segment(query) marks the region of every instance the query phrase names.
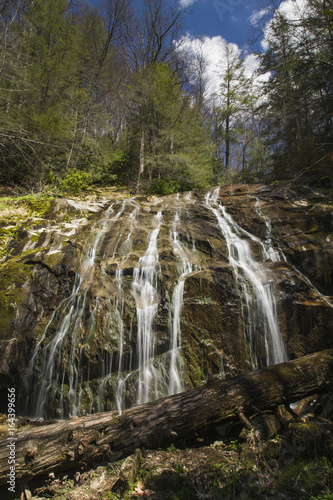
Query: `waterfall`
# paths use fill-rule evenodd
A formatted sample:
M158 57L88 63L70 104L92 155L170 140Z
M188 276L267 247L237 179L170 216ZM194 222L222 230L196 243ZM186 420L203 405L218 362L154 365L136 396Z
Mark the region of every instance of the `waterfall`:
M115 278L118 288L118 295L120 299L116 301L116 308L117 314L119 318L119 344L118 351L119 349L118 371L117 380L116 401L117 409L121 414L123 407L123 387L124 387L121 375L123 368L124 337L123 311L124 305L124 296L122 288L123 274L122 269L117 269Z
M259 245L260 253L266 257L269 253L266 247L260 240L238 226L222 205L218 201L219 187L212 193L208 193L206 197L206 205L214 214L227 244L229 261L234 271L237 282L241 289L242 311L243 317L248 318L245 322L245 336L249 352L249 363L251 369L255 369L262 365L270 365L285 361L287 357L280 333L277 316L275 289L273 281L269 279L262 266L255 258L248 240ZM265 360L261 357L259 351L261 334L263 338L265 355Z
M271 222L263 214L257 201L255 208L265 222L266 237L264 242L238 225L218 200L218 190L207 194L204 204L199 205L199 195L187 193L150 202L127 199L110 206L98 221L86 227L91 230L90 242L82 254L71 295L63 300L53 312L35 348L27 369L26 386L27 399L24 411L28 414L44 418L73 416L81 413L117 409L120 413L133 404L142 404L162 396L175 394L201 381L207 372L218 373L222 379L230 373L229 361L221 347L223 340L215 337L222 331L216 325L213 306L220 301L218 276L214 275L214 265L209 264L210 254L205 225L214 231L214 239L226 241L229 262L234 274L241 299L241 310L248 368L252 369L284 361L286 356L278 325L276 290L269 273L270 263L285 258L273 247ZM213 348L205 367L196 352L193 366L186 365L185 359L191 359L192 343L198 346L202 336ZM189 314L191 310L197 319L202 312L203 321L199 329L192 325ZM184 352L181 338L185 336L190 352ZM189 285L186 303L184 297L185 282ZM186 322L182 322L184 303L186 307ZM196 273L202 269L210 272ZM207 296L201 301L203 292Z
M187 254L184 246L179 239L178 228L180 224L180 217L178 212L176 212L174 218L172 229L173 250L177 258L180 262L179 270L180 274L178 281L174 288L172 298L170 314L170 324L171 328L170 343L170 367L169 390L170 395L183 391L183 384L181 378L181 357L180 353L181 341L181 335L180 322L183 303L184 284L186 276L193 271L193 267L187 256Z
M155 339L153 328L153 323L157 312L159 300L159 295L157 290L158 272L158 258L157 239L159 234L162 221L162 212L158 212L154 218L155 228L151 233L149 237L148 247L143 257L139 258L139 266L133 270L133 282L132 287L136 303L137 317L137 346L138 368L139 373L137 402L140 404L147 402L153 397L158 398L157 379L157 374L153 362Z
M149 234L147 249L134 268L131 288L136 307L137 325L135 370L132 365L132 356L125 367L124 351L133 348L126 345L124 330L124 307L126 291L123 270L132 251L132 234L137 225L140 206L134 200L124 200L119 210L115 212L114 205L110 206L101 220L94 225L95 238L87 249L79 267L71 296L63 300L53 313L35 349L27 371L28 384L34 387L24 409L36 418L46 418L52 414L61 417L77 415L83 411L101 411L107 408L106 399L112 397L112 404L121 413L126 406L125 400L129 387L137 384L136 402L140 404L163 395L176 393L184 389L180 372L182 360L180 354L180 326L185 276L193 270L185 247L179 238L180 217L178 211L174 217L170 239L177 262L179 277L174 287L169 310L169 349L159 357L155 357L155 341L154 322L160 299L158 290L159 262L157 243L163 219L161 210L154 217L152 230ZM86 338L93 340L96 333L99 314L99 306L103 302L104 306L103 333L107 342L108 335L117 335L118 353L100 351L100 374L91 387L89 380L90 367L83 382L83 358L84 349L89 347ZM89 294L94 278L97 257L102 257L99 266L103 282L111 282L106 270L109 262L117 268L111 285L113 292L108 300L96 296L94 306L91 310L91 298ZM124 213L126 206L135 206L133 210L123 222L121 231L116 231L112 241L113 253L108 257L107 248L101 253L105 236Z
M270 260L274 261L278 261L282 260L287 262L287 258L279 247L279 251L276 251L272 246L272 228L270 219L265 216L262 212L260 208L260 202L258 198L256 198L255 210L257 211L258 215L264 219L266 227L266 243L268 246L268 253ZM314 292L324 300L329 307L333 308L333 304L328 297L321 293L305 275L298 269L293 265L292 266L293 270L312 288Z
M112 255L112 259L116 259L117 252L122 256L115 273L116 292L112 300L109 301L108 313L110 321L114 325L118 335L118 359L117 368L114 374L112 372L112 363L110 363L109 368L102 377L98 389L98 409L102 411L105 398L105 390L108 383L112 383L113 374L115 379L115 403L117 409L121 414L125 407L124 394L125 382L128 377L123 375L124 367L124 350L125 346L124 331L124 310L125 292L123 286L124 274L121 266L124 266L130 254L132 247L132 243L131 239L133 231L136 225L139 212L139 205L133 200L134 210L129 214L128 221L128 226L129 232L127 237L124 242L120 244L122 233L118 235L117 241ZM102 268L103 275L105 272Z
M264 257L268 260L275 262L283 260L286 261L286 259L283 253L279 248L279 252L273 247L272 242L272 228L270 219L266 217L262 212L260 206L260 200L256 197L256 202L254 207L259 216L264 220L266 228Z
M87 293L95 270L95 261L98 251L102 244L105 236L106 230L110 228L123 213L126 206L126 200L124 200L118 212L114 215L114 203L107 209L103 218L95 224L94 230L96 234L93 244L88 249L78 271L71 296L63 300L53 313L45 329L41 338L37 344L27 370L27 387L31 387L25 406L25 411L29 414L33 413L35 418L45 418L48 414L48 405L52 405L60 386L60 403L59 416L63 417L65 413L63 405L66 397L69 415L77 415L80 411L82 391L79 387L81 381L80 368L80 361L82 353L79 343L82 332L83 320L87 319L84 331L93 333L98 302L97 300L93 310L86 319ZM63 358L63 344L67 337L69 341L70 351L67 355L69 362ZM40 374L36 367L36 361L40 358L41 364ZM65 379L68 386L68 393L64 395L64 383ZM78 359L76 355L80 348ZM63 367L65 362L68 368Z

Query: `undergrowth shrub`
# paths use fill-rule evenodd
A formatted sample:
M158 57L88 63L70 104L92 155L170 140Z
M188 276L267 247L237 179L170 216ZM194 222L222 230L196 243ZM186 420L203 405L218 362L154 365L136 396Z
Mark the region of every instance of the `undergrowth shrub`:
M92 176L86 172L72 171L62 180L58 182L58 189L61 194L68 194L79 195L83 191L87 189L92 183Z

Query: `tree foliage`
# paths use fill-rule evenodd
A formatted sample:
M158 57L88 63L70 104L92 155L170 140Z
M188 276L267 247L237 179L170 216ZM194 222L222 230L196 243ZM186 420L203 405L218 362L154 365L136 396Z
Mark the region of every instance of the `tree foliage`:
M135 191L166 193L232 181L253 182L276 178L289 178L315 166L315 178L332 175L333 57L333 33L331 29L331 14L323 0L308 0L292 21L277 10L265 29L266 50L260 55L262 74L270 75L265 84L249 73L244 56L229 43L221 55L219 91L213 96L208 92L207 63L202 44L194 58L181 49L183 12L176 0L148 0L138 3L127 0L102 0L100 8L71 0L1 0L0 8L0 182L17 184L34 191L49 183L58 186L85 173L92 182L125 184Z
M199 109L193 104L189 95L184 92L177 76L166 63L158 63L136 74L131 91L132 108L135 115L132 127L128 129L130 151L136 151L140 158L139 169L137 176L137 189L143 183L144 187L165 184L169 186L174 186L174 191L190 189L196 186L203 186L209 184L211 173L211 150L208 125ZM133 175L136 176L134 164Z
M253 79L252 80L247 76L245 64L239 51L233 45L228 44L220 64L221 75L219 92L213 96L211 113L213 138L215 146L215 169L217 182L231 182L235 181L250 182L262 180L269 167L268 152L264 144L262 135L263 119L259 104L261 98L258 87Z
M324 3L320 0L309 0L304 10L299 12L299 18L295 21L290 21L278 11L271 22L268 39L268 49L262 56L262 72L270 72L271 76L265 88L266 102L266 118L269 125L265 139L271 150L274 163L275 175L281 177L289 177L294 173L316 164L321 173L331 173L333 97L333 44L332 33L329 29L330 21L324 11Z
M5 3L1 12L4 31L1 39L0 59L3 70L0 76L0 116L3 126L0 130L0 179L4 182L20 183L31 187L55 178L63 178L76 171L85 171L92 176L95 182L123 182L139 189L152 190L158 179L178 189L206 184L209 180L210 161L209 136L204 118L192 104L191 98L182 87L172 61L175 55L174 38L179 31L182 13L173 0L145 0L142 10L137 10L126 0L103 0L101 10L65 0L37 0L33 2L18 1Z

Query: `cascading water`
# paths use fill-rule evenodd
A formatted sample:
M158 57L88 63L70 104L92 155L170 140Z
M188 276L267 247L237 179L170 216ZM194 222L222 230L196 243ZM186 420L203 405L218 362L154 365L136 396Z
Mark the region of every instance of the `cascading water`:
M282 260L287 261L282 251L278 251L273 247L272 242L272 229L271 222L269 218L265 217L260 208L260 202L258 198L256 198L256 202L254 207L259 216L264 220L266 228L265 250L267 254L267 260L271 260L272 262L276 262Z
M124 200L119 211L114 215L114 204L106 210L104 218L96 224L94 231L98 231L93 246L89 248L76 276L72 294L60 304L54 312L40 340L37 344L27 371L27 385L33 388L29 393L26 403L26 412L37 417L45 417L49 414L46 406L52 405L60 386L60 403L59 416L63 417L65 413L63 405L65 396L63 390L65 378L68 388L66 399L69 415L77 415L80 411L81 402L80 397L81 391L78 387L80 383L80 360L82 352L76 357L77 349L80 348L79 341L82 334L82 321L86 312L87 293L94 273L97 252L103 241L106 229L111 227L122 214L127 204ZM63 365L63 345L65 338L69 340L70 352L66 371ZM93 330L97 305L89 317L85 330ZM35 369L36 360L40 356L41 362L40 377ZM55 328L55 333L47 344L46 340Z
M227 305L220 301L219 275L214 275L214 265L208 265L207 238L204 227L197 223L196 217L211 225L213 218L207 216L207 209L215 215L218 238L227 242L229 262L233 269L241 296L241 306L249 369L284 361L286 357L277 320L276 290L269 275L270 263L284 259L283 254L273 248L270 223L262 214L258 203L255 207L259 215L264 218L267 230L265 242L238 226L219 202L217 190L207 194L205 206L197 206L200 196L189 193L165 198L147 203L128 199L113 205L103 214L103 218L92 226L93 241L82 259L71 294L54 311L34 351L28 370L27 383L30 396L26 406L27 413L36 417L64 417L81 413L116 409L120 412L132 405L144 403L156 398L177 393L200 382L209 373L226 377L233 373L229 360L232 354L224 355L223 327L229 323ZM223 326L210 319L215 302L223 313ZM192 348L203 344L210 347L206 353L192 356ZM191 326L192 311L195 319L205 318L200 326ZM186 340L187 352L181 344L182 335ZM184 297L184 283L188 283L186 301ZM191 368L184 360L195 359ZM182 324L183 308L187 317Z
M249 352L249 362L251 370L263 365L270 365L285 361L287 357L280 333L277 316L275 291L273 282L269 279L259 262L255 260L248 239L259 244L260 253L264 255L265 260L270 253L261 241L237 225L219 202L219 187L212 193L207 193L206 200L206 205L214 214L227 243L229 260L241 289L242 308L243 318L246 318L245 325L245 335ZM264 342L265 359L260 355L260 336Z
M172 297L170 320L171 331L170 358L170 367L169 390L170 395L183 391L183 385L181 377L181 363L182 361L180 353L181 341L181 333L180 322L183 303L184 284L186 276L194 270L192 264L188 258L184 246L179 239L178 228L180 224L180 217L178 212L176 212L173 223L172 230L173 250L180 262L180 275L177 284L175 285Z
M133 283L132 287L136 303L137 315L137 336L138 380L137 403L141 404L149 401L149 398L158 398L157 375L153 362L155 339L153 328L153 324L157 311L159 300L159 295L157 290L158 274L158 257L157 240L162 221L162 212L158 212L154 218L155 222L155 228L151 233L149 239L148 247L143 257L140 258L138 267L133 270Z
M117 251L122 257L115 274L116 291L113 298L109 301L108 314L110 321L115 325L118 336L118 359L117 368L114 374L116 378L115 383L115 401L117 410L121 413L125 407L124 394L125 382L128 375L123 375L124 365L124 346L125 342L124 337L124 308L125 292L123 288L123 282L124 278L123 269L119 266L124 265L130 254L132 247L131 237L134 230L139 212L139 205L133 200L134 209L130 214L128 218L128 224L129 232L127 237L124 242L120 244L122 234L120 233L113 251L112 260L115 260ZM103 409L105 398L105 391L108 383L112 383L112 379L113 375L112 370L112 360L109 364L109 368L102 377L98 390L97 405L99 410ZM131 369L131 365L127 368Z
M125 366L124 350L126 343L124 336L124 303L125 297L123 268L132 251L131 235L136 227L139 213L139 206L134 200L126 200L115 214L113 205L106 211L104 219L95 224L96 237L92 246L87 251L76 276L72 294L60 304L54 312L40 340L37 344L28 369L28 384L35 387L26 404L26 412L36 417L47 417L51 414L63 417L67 415L76 415L83 411L101 411L106 409L107 394L113 393L112 402L120 412L126 407L125 396L128 381L137 384L136 402L140 404L163 395L176 393L183 389L180 372L181 358L179 353L180 343L180 320L185 276L192 270L184 245L179 241L177 225L180 221L178 212L175 217L172 234L172 245L177 258L180 275L174 289L170 306L170 350L158 358L154 360L155 344L154 319L159 305L158 279L159 271L157 242L163 218L160 211L154 218L154 228L149 235L147 249L134 268L131 288L135 300L137 320L136 357ZM87 344L81 345L89 330L93 336L96 330L100 298L96 296L95 307L90 311L87 323L88 295L94 278L96 261L101 252L105 235L123 214L126 207L131 205L135 208L127 217L127 233L117 232L112 257L105 249L99 266L102 279L109 280L104 267L110 262L115 262L117 266L112 286L114 291L110 299L104 302L104 331L116 333L118 346L117 353L103 351L100 355L100 376L98 384L91 387L89 380L90 367L85 382L86 401L83 405L82 353Z
M268 245L268 255L271 261L278 261L282 260L287 262L287 258L279 247L279 251L275 250L272 245L272 228L270 219L265 216L260 208L260 202L258 198L256 200L255 209L260 217L264 219L266 227L266 245ZM327 296L323 295L303 273L298 269L294 266L292 266L294 270L303 280L307 282L314 292L324 300L329 307L333 308L333 304L332 303Z
M124 294L122 289L123 273L122 269L117 269L116 273L115 280L118 286L118 292L119 300L117 299L116 303L116 307L117 315L119 319L119 329L118 327L119 335L119 351L118 372L117 379L116 400L117 410L121 413L124 405L123 400L123 389L124 385L123 380L121 375L123 370L123 362L124 340L123 307L124 309Z

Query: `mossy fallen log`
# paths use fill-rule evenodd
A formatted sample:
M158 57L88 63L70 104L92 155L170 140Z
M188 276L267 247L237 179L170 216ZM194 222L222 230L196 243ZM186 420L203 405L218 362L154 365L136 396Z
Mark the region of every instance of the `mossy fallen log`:
M125 411L120 415L115 411L83 416L15 433L15 441L10 437L0 440L0 484L7 484L9 469L8 460L11 440L15 445L15 476L18 483L36 476L59 470L68 470L102 460L114 460L132 453L138 448L149 448L164 447L177 440L201 435L223 422L245 416L283 404L290 403L313 394L326 392L333 389L333 349L330 349L243 375L228 381L216 381L212 384L160 399Z

